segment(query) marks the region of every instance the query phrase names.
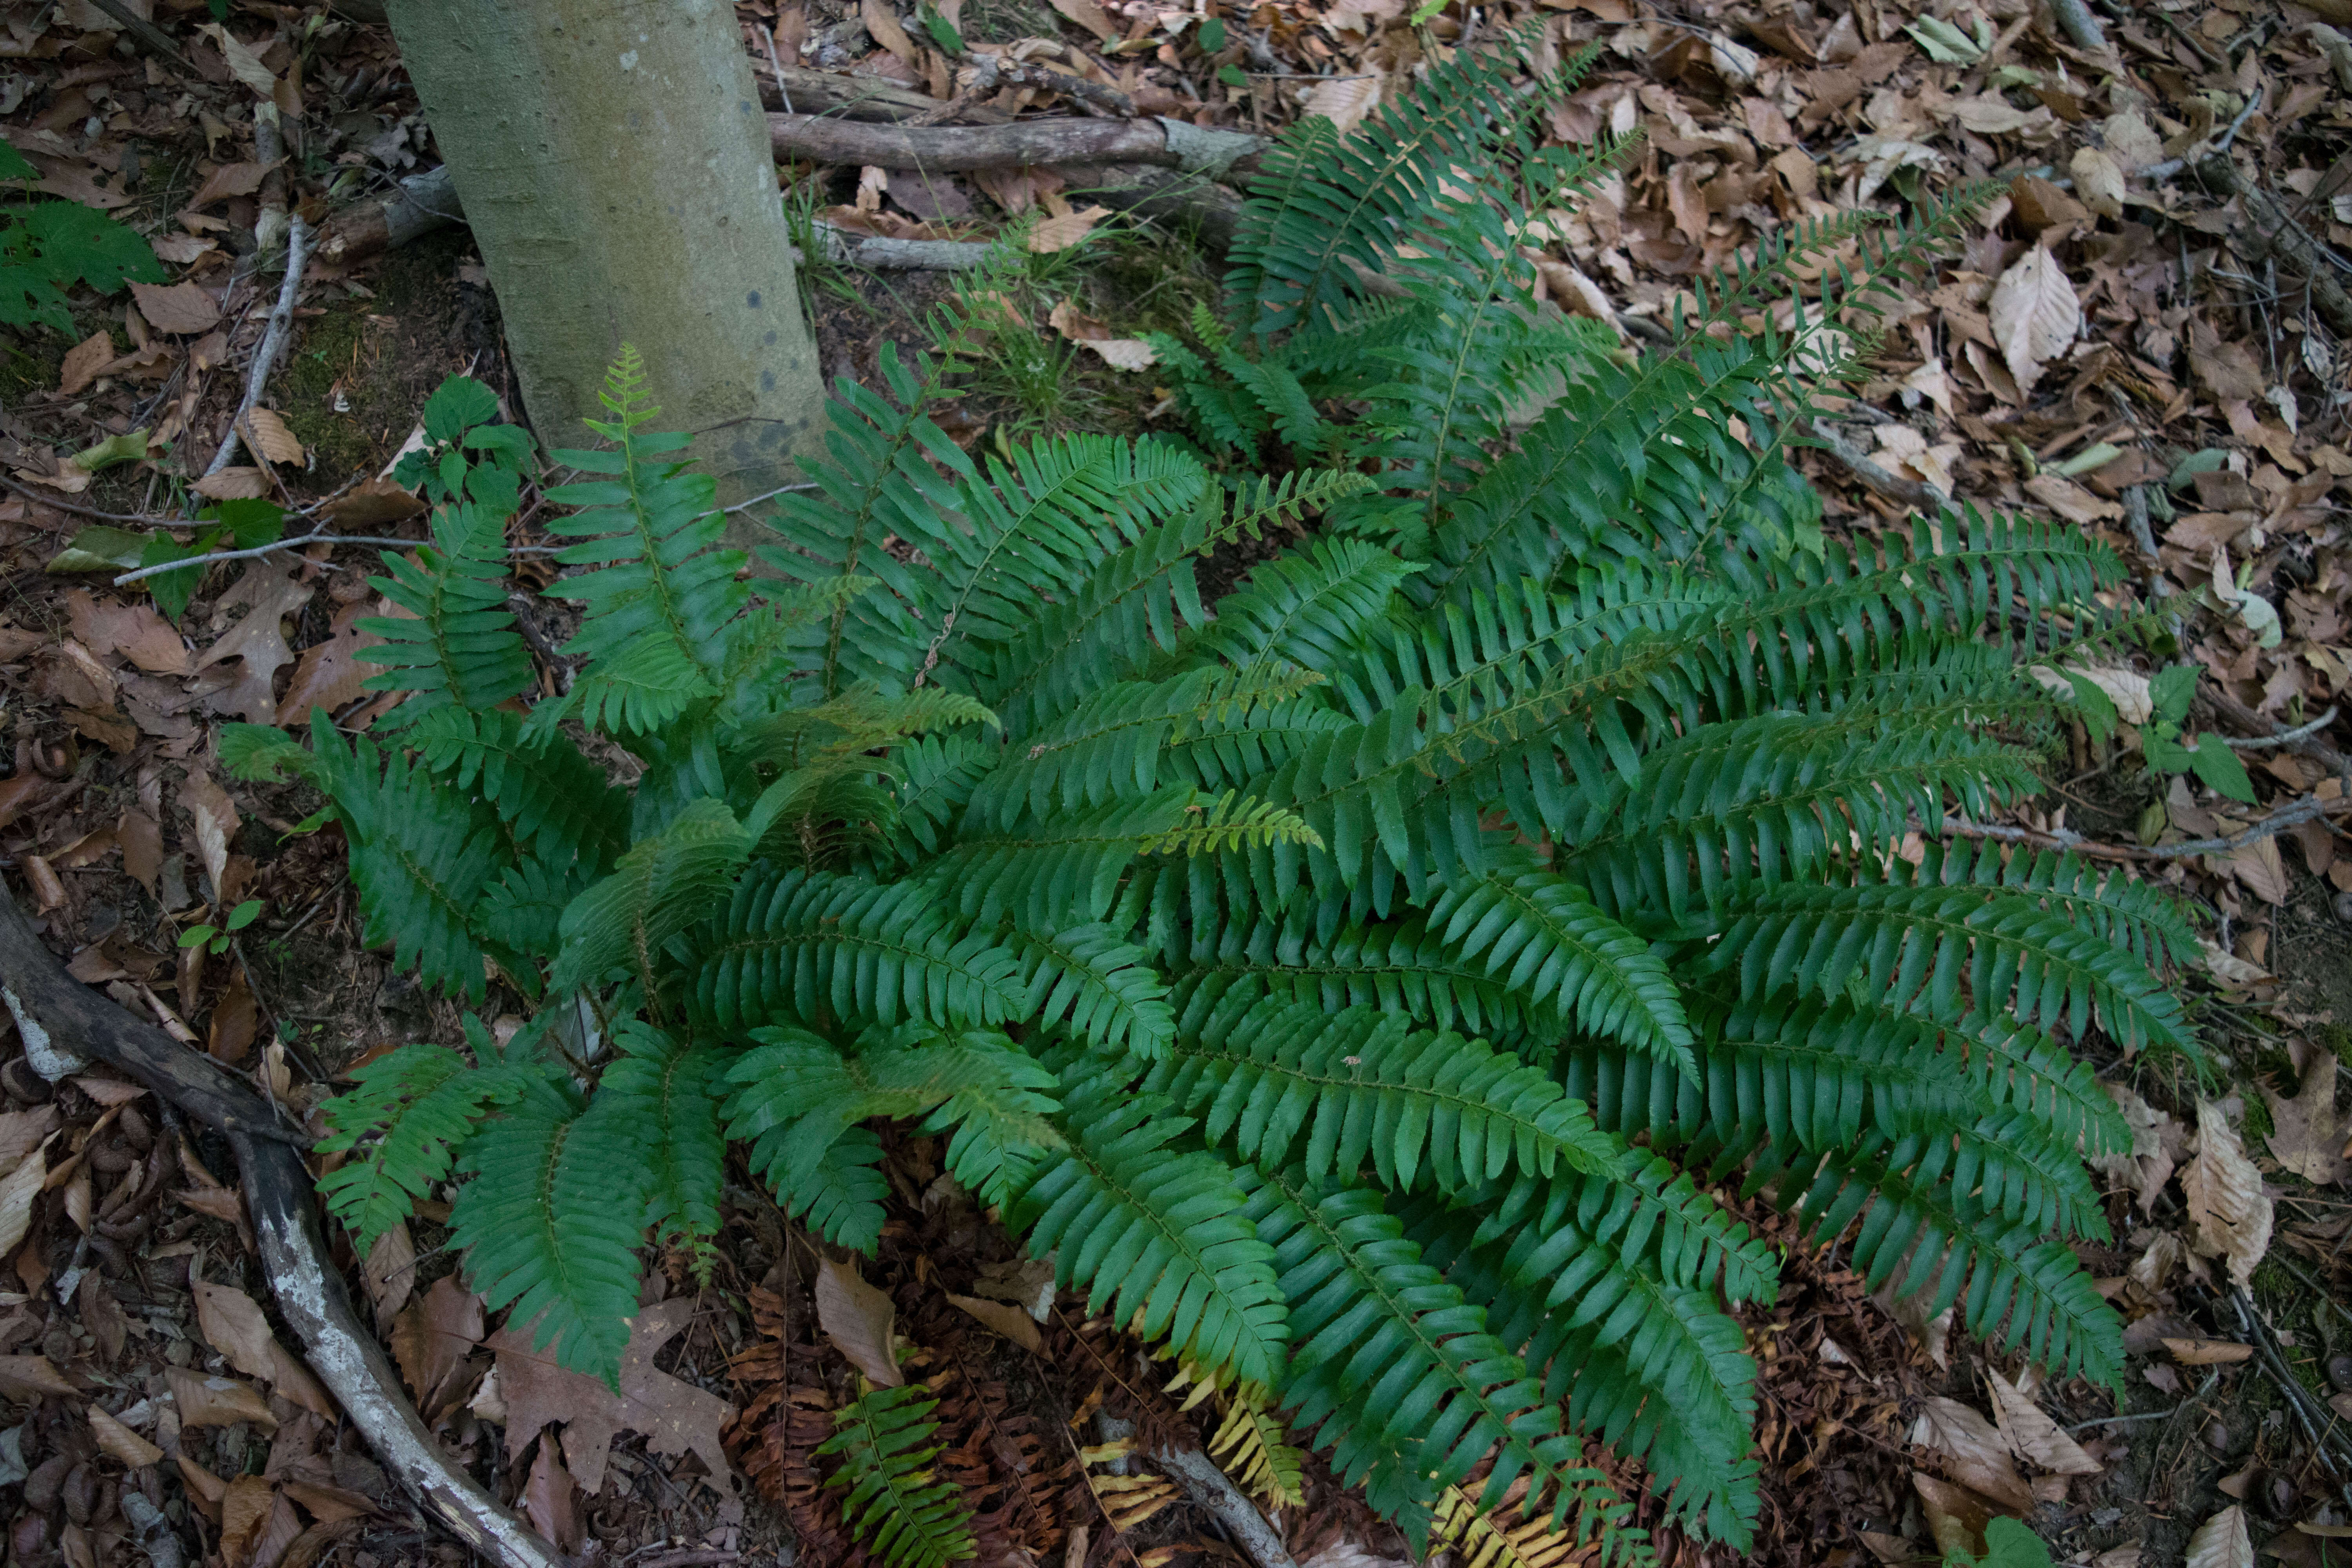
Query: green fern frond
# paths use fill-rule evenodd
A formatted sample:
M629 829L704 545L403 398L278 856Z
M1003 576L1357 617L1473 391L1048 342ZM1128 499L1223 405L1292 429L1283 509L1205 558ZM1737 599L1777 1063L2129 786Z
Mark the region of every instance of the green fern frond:
M597 982L617 967L640 979L649 998L655 992L656 955L672 936L717 910L750 855L751 838L725 803L706 798L692 803L659 835L641 840L616 862L614 871L582 892L565 910L561 926L562 943L551 978L558 990L571 990Z
M936 1400L918 1385L870 1389L834 1413L835 1435L814 1451L817 1457L837 1458L839 1467L825 1486L847 1489L841 1503L845 1519L879 1561L892 1568L940 1568L979 1553L961 1492L952 1482L939 1478L929 1463L939 1453Z
M319 1189L330 1213L354 1233L356 1251L365 1258L380 1237L408 1217L419 1199L447 1175L455 1152L471 1138L480 1117L521 1091L511 1075L477 1068L445 1046L410 1045L376 1058L352 1072L352 1090L323 1102L327 1133L315 1147L320 1154L358 1153L321 1177ZM465 1019L469 1037L481 1031L470 1014Z
M612 1115L634 1134L648 1180L648 1219L656 1243L679 1238L705 1274L716 1255L711 1244L719 1231L725 1151L713 1087L728 1063L726 1054L712 1047L689 1045L634 1019L613 1032L615 1057L599 1079L594 1113Z
M993 1024L1020 1016L1019 960L917 884L878 885L854 878L796 870L743 879L724 915L696 938L687 976L696 1009L724 1029L779 1016L863 1026L918 1019L948 1027Z
M496 807L517 838L530 844L537 856L559 867L576 858L592 872L613 865L629 847L629 801L565 735L526 732L524 719L509 710L484 711L452 706L434 710L412 726L402 739L420 751L424 762L461 791L478 791Z
M820 1162L814 1175L797 1188L776 1194L786 1217L803 1223L825 1243L876 1257L887 1216L883 1205L891 1194L888 1181L880 1169L885 1153L878 1136L869 1128L855 1126L845 1129Z
M1475 1039L1412 1030L1407 1020L1353 1008L1330 1016L1314 1005L1257 1002L1244 994L1213 1009L1188 1007L1173 1043L1143 1079L1143 1088L1203 1117L1203 1135L1264 1169L1298 1163L1311 1179L1327 1180L1372 1166L1384 1187L1407 1191L1425 1177L1443 1191L1457 1191L1496 1179L1511 1168L1549 1176L1558 1167L1606 1173L1622 1163L1619 1149L1549 1076Z
M748 591L737 578L747 559L741 552L721 549L725 521L717 510L715 480L661 459L688 447L688 436L647 434L645 427L658 411L645 403L643 361L625 344L597 396L612 418L586 422L613 449L557 451L557 460L587 473L610 477L551 488L548 500L580 510L550 521L550 532L582 541L558 554L559 563L598 569L558 581L547 592L585 605L585 619L562 651L585 660L576 692L581 717L590 725L625 732L652 731L675 717L691 701L717 696L727 627L749 603Z
M1205 1366L1225 1369L1243 1382L1273 1384L1282 1363L1286 1327L1283 1291L1277 1285L1270 1250L1240 1217L1244 1199L1234 1170L1211 1154L1171 1147L1190 1124L1160 1113L1154 1104L1088 1082L1070 1083L1066 1074L1065 1094L1071 1111L1069 1147L1042 1163L1009 1217L1027 1233L1032 1256L1055 1258L1058 1286L1087 1288L1089 1314L1108 1309L1147 1340L1166 1339L1179 1352ZM1086 1058L1072 1071L1087 1077Z
M387 668L362 681L365 689L410 692L387 721L403 725L425 713L445 709L487 711L529 689L536 681L530 658L508 605L506 525L512 508L502 510L470 501L438 509L434 515L434 544L418 546L416 563L387 552L383 558L389 576L372 577L369 584L405 616L363 618L355 629L383 641L358 650L358 659Z
M490 1310L506 1309L536 1352L554 1342L557 1363L617 1387L619 1368L637 1305L644 1203L637 1131L625 1115L605 1110L601 1097L593 1110L544 1078L526 1077L520 1094L467 1143L458 1165L469 1179L460 1187L449 1218L453 1238L467 1253L467 1273Z
M1064 1029L1091 1044L1151 1059L1163 1054L1175 1028L1167 987L1149 964L1146 953L1122 941L1118 931L1108 924L1090 924L1045 932L1014 928L1004 941L1023 963L1018 982L1026 993L1022 1016Z
M1210 856L1279 844L1320 849L1324 841L1303 818L1272 801L1245 799L1238 791L1229 791L1213 802L1199 797L1184 807L1186 817L1160 832L1145 836L1138 847L1140 854Z

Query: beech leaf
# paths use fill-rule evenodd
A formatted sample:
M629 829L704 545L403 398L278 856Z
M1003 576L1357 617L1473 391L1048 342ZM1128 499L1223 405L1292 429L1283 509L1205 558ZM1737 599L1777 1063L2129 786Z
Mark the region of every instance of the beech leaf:
M2043 373L2047 362L2059 356L2074 339L2081 326L2080 300L2063 268L2046 246L2036 244L2000 277L1990 300L1988 312L1994 337L2021 391L2030 392Z
M2179 1173L2192 1229L2191 1247L2200 1256L2225 1258L2231 1279L2242 1289L2250 1287L2252 1272L2269 1249L2274 1209L2239 1136L2213 1101L2200 1100L2198 1113L2198 1154Z
M2254 1554L2242 1509L2234 1504L2211 1517L2194 1532L2187 1545L2185 1568L2255 1568Z
M2301 1042L2294 1048L2303 1053L2298 1091L2292 1100L2263 1088L2274 1127L2265 1142L2283 1168L2320 1186L2340 1184L2352 1166L2341 1154L2350 1129L2335 1110L2338 1061L2331 1051Z
M835 1346L872 1382L882 1386L901 1386L905 1381L893 1352L894 1308L888 1294L861 1279L854 1264L843 1265L827 1258L820 1261L814 1294L820 1328Z
M2064 1476L2099 1474L2104 1469L2024 1393L1996 1371L1987 1368L1987 1378L1994 1397L1994 1412L2001 1431L2014 1454L2049 1473Z

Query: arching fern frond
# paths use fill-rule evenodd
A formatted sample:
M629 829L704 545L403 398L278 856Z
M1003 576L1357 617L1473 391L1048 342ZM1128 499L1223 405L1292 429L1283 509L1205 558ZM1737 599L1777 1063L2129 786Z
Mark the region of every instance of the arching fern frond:
M826 1487L847 1489L842 1503L845 1517L882 1563L892 1568L937 1568L978 1555L968 1513L957 1487L938 1476L929 1464L939 1452L936 1400L919 1385L869 1389L835 1413L835 1436L814 1450L818 1458L835 1457L840 1465Z
M440 508L434 513L434 544L418 546L416 563L389 552L383 557L389 575L371 578L369 584L405 616L362 618L354 629L383 641L358 650L358 659L387 668L362 682L366 689L406 691L412 694L387 720L402 725L436 710L488 710L528 689L535 680L530 658L507 603L507 510L469 501Z

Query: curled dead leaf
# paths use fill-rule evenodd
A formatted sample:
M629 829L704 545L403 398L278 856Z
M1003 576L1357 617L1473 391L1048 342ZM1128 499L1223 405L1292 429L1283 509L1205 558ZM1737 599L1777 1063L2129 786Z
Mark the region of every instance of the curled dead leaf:
M826 1258L820 1261L814 1292L819 1327L835 1346L872 1382L882 1386L902 1386L905 1380L893 1349L895 1310L888 1294L861 1279L854 1263L845 1265Z
M2198 1114L2198 1155L2179 1174L2192 1230L2191 1246L2198 1255L2225 1259L2231 1280L2242 1290L2250 1285L2253 1270L2269 1250L2274 1208L2238 1135L2214 1101L2200 1100Z
M948 1301L1006 1339L1034 1353L1042 1352L1043 1341L1036 1323L1022 1309L1005 1302L946 1293Z
M2253 1355L2252 1346L2233 1342L2187 1338L2165 1338L2161 1342L2165 1349L2181 1364L2189 1365L2230 1364L2249 1360Z
M281 416L268 408L257 406L249 411L247 421L251 447L257 455L271 464L301 467L306 461L305 448L285 423Z
M2047 247L2037 243L2000 276L1988 304L1988 317L2005 362L2021 391L2030 392L2042 376L2047 363L2062 354L2079 332L2082 319L2079 299L2062 265Z
M92 1434L101 1451L131 1468L136 1469L158 1463L163 1457L163 1451L140 1436L110 1414L92 1404L87 1413Z

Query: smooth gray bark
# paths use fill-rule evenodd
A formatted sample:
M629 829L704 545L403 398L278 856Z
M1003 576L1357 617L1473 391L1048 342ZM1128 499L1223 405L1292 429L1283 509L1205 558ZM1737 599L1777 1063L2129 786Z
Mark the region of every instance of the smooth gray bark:
M762 108L729 0L390 0L389 17L499 299L526 407L544 445L586 444L582 416L604 416L596 400L606 366L625 341L645 355L660 428L698 431L695 455L719 480L722 502L766 491L797 478L788 459L816 444L824 402L815 353L801 309Z

